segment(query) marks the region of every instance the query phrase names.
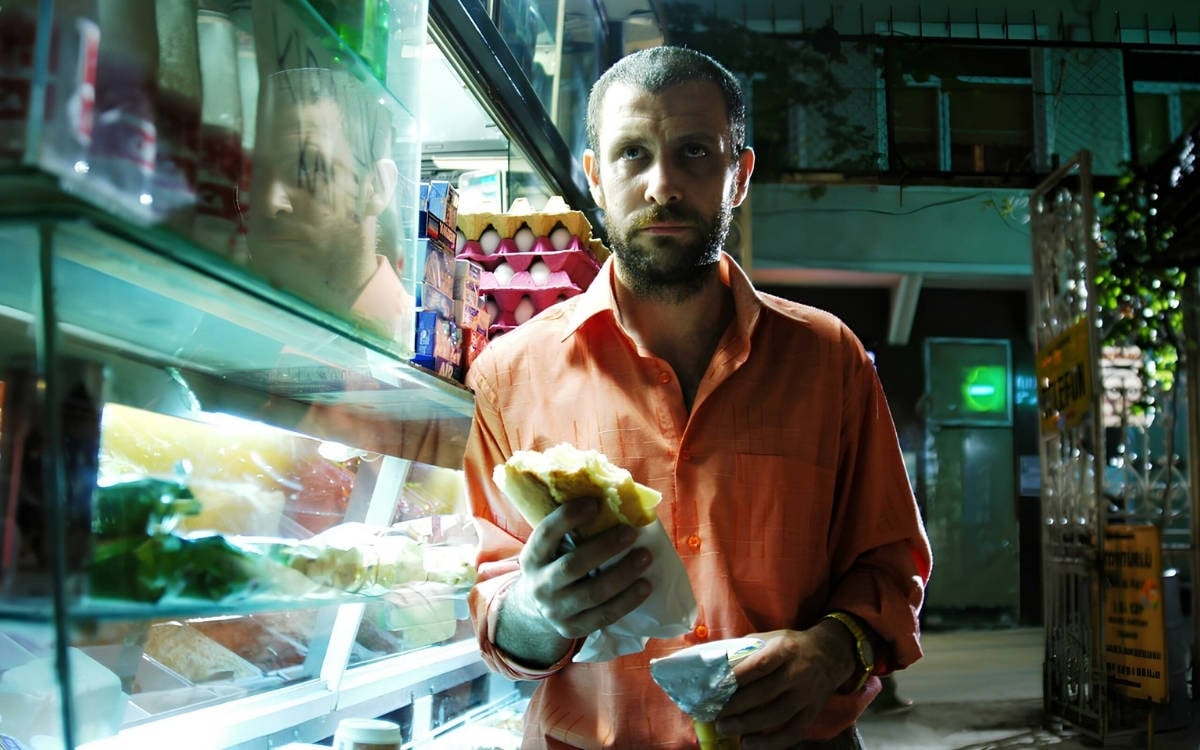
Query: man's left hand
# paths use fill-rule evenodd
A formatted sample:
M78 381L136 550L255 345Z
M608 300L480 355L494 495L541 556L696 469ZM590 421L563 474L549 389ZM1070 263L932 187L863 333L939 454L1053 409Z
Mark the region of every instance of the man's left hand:
M812 723L835 690L853 674L855 666L844 636L823 623L805 631L781 630L751 635L764 640L764 647L733 668L739 687L719 716L716 728L724 736L741 736L743 750L784 750L803 742L805 729Z

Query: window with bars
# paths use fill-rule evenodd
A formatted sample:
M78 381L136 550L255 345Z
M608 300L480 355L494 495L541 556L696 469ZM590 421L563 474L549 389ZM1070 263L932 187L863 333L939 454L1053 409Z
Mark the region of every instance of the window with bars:
M888 49L885 76L886 91L884 112L889 134L889 169L904 172L945 172L979 174L1005 174L1033 172L1034 143L1033 90L1028 50L948 46L935 49L907 46Z

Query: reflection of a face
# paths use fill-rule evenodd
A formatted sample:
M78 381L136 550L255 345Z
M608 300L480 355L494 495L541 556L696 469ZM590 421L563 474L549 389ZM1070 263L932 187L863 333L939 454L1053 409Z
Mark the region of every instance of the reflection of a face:
M344 132L342 116L335 101L329 100L288 104L264 113L256 147L248 240L251 265L269 277L294 290L324 297L323 291L336 292L338 288L357 289L363 281L361 274L375 266L374 251L364 227L362 184L365 170L356 160ZM313 284L325 289L308 289Z

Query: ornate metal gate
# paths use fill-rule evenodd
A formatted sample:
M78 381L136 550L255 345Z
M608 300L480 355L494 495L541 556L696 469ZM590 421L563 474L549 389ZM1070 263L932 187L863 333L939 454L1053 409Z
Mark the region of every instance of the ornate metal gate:
M1044 609L1046 639L1043 695L1047 714L1103 740L1112 730L1112 704L1106 686L1100 617L1103 593L1096 567L1103 554L1103 529L1107 523L1108 507L1103 501L1104 448L1098 389L1093 389L1091 402L1074 426L1041 431ZM1082 151L1048 177L1030 196L1036 345L1039 352L1083 320L1085 324L1091 383L1100 383L1094 278L1097 254L1094 203L1089 152Z
M1089 403L1069 420L1062 414L1052 429L1044 419L1040 438L1046 643L1044 669L1044 701L1047 714L1101 740L1143 728L1147 708L1109 692L1104 659L1104 582L1099 561L1103 560L1104 530L1110 522L1157 525L1162 531L1164 564L1181 572L1165 592L1179 600L1178 580L1191 581L1191 495L1187 460L1189 439L1176 440L1176 417L1187 413L1182 387L1162 401L1169 406L1148 417L1133 411L1143 386L1144 361L1139 351L1102 346L1100 337L1105 321L1101 320L1095 285L1099 236L1088 152L1082 151L1043 181L1030 197L1037 358L1074 329L1087 337L1085 363L1092 385ZM1179 650L1192 640L1178 615L1172 623L1168 604L1168 639L1178 635L1174 664L1187 664ZM1173 680L1172 690L1186 689L1186 680Z

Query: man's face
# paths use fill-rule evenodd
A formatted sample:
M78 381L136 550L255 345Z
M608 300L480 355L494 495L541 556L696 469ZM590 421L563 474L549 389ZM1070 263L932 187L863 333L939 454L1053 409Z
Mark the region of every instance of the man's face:
M284 279L304 266L325 269L364 254L363 235L362 182L366 168L356 162L344 132L337 104L333 101L283 105L266 114L256 144L248 242L252 264L271 274L272 269ZM266 267L287 261L287 272Z
M655 94L624 84L616 84L607 91L601 106L598 134L599 153L587 152L583 161L597 203L605 212L610 244L618 262L622 278L635 292L678 296L697 290L718 260L734 207L744 199L753 161L753 152L747 149L735 159L724 101L720 88L710 81L695 81L675 85Z

